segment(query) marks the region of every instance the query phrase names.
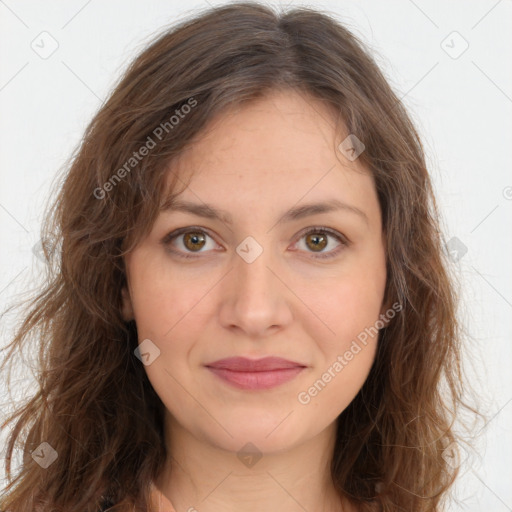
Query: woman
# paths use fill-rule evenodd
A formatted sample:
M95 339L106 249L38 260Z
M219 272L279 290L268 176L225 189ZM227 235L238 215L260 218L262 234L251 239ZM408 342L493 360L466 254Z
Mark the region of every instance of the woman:
M295 9L279 15L255 3L240 3L211 10L164 33L135 60L87 130L45 227L45 249L51 275L10 346L9 359L34 332L41 340L39 393L13 414L6 469L11 480L10 458L17 438L23 439L24 463L0 502L3 511L187 510L439 511L457 472L453 417L462 400L456 301L443 256L436 208L420 140L405 110L362 44L333 18L310 9Z

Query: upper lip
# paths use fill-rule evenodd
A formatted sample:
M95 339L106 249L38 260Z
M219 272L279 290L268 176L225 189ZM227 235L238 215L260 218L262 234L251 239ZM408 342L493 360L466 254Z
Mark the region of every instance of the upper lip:
M218 360L214 362L206 364L205 366L213 368L242 372L249 372L268 371L301 367L306 367L303 364L278 357L271 356L259 359L251 359L243 357L232 357Z

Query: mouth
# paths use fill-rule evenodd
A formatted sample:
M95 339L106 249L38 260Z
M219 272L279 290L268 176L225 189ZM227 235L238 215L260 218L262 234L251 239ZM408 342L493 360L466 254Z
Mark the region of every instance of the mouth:
M268 357L256 360L240 357L234 357L215 361L204 366L210 371L225 382L239 389L252 390L260 390L273 388L288 382L294 378L307 367L300 363L276 357Z

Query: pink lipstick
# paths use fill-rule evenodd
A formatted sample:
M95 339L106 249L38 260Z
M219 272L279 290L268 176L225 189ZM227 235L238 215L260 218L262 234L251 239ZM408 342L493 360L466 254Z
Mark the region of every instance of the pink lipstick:
M253 390L269 389L277 386L289 381L299 374L306 366L300 363L277 357L267 357L257 360L240 357L231 357L210 363L205 366L216 375L228 383L240 389Z

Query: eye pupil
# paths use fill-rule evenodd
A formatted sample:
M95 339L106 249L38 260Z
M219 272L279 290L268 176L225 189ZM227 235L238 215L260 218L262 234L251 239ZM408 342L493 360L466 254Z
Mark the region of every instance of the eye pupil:
M204 246L205 242L205 236L199 233L195 233L191 232L193 233L187 233L184 235L186 248L191 249L191 250L200 249ZM200 244L199 247L194 244ZM189 244L191 243L192 245Z
M309 234L306 238L306 243L308 243L308 246L310 241L313 241L313 245L311 246L315 251L324 249L327 244L327 238L325 235L321 234Z

